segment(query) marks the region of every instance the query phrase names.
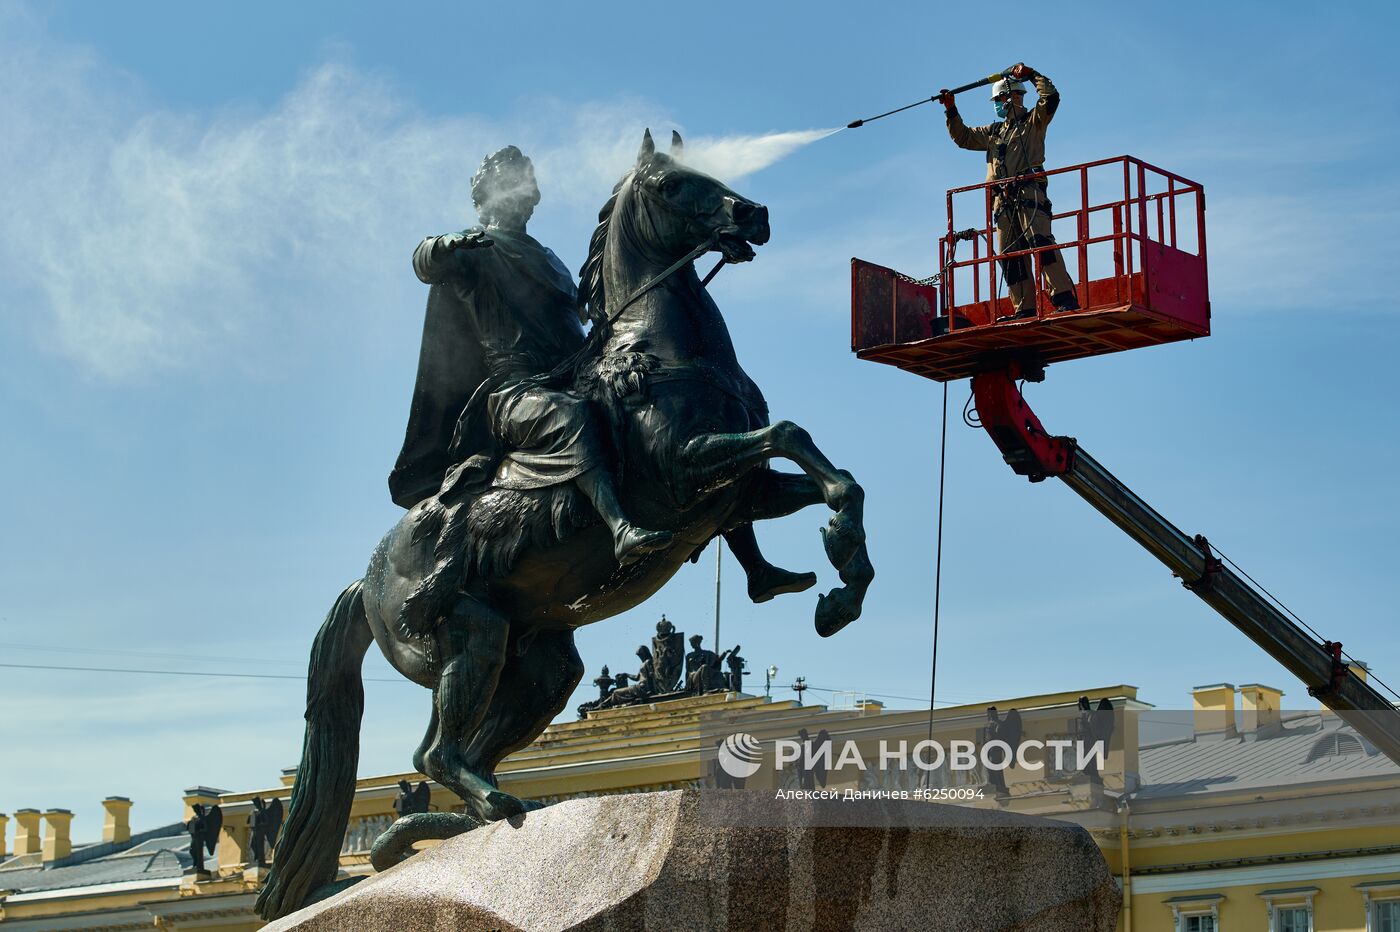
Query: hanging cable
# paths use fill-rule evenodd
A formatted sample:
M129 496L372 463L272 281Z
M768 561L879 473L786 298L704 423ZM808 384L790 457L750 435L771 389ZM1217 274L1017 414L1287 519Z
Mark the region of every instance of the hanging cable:
M881 699L889 699L913 702L922 702L924 698L910 696L872 692L864 690L839 689L807 685L805 689L826 693L858 693L863 696ZM945 706L977 705L999 701L985 697L964 697L960 700L944 699L936 702Z
M1259 583L1246 571L1215 546L1211 548L1229 565L1275 605L1320 641L1327 641L1324 637L1277 597ZM1368 681L1380 686L1391 695L1400 701L1400 694L1368 669L1367 674ZM1351 663L1359 663L1356 659L1343 650L1341 656Z
M171 653L121 649L105 647L78 647L9 643L0 643L0 650L9 651L30 651L37 652L90 654L193 661L206 663L211 662L289 665L301 667L307 666L305 660L295 660L268 658L254 658L203 654Z
M124 674L253 679L299 680L304 682L308 677L302 675L235 672L116 668L85 666L49 665L0 662L0 668L69 672L90 672ZM406 679L395 679L364 677L362 682L403 683L411 683Z
M976 429L981 427L981 422L975 407L975 398L974 393L970 389L968 398L964 406L962 414L962 420L966 426Z
M945 380L943 384L943 397L940 442L940 460L935 557L935 581L930 689L929 698L930 706L929 711L928 734L929 741L933 741L936 686L937 652L941 602L941 558L943 530L948 402L948 384ZM926 788L930 786L931 773L925 770L924 779Z

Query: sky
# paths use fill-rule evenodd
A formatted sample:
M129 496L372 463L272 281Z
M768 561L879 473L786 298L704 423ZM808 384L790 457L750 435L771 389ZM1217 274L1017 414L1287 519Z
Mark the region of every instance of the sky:
M855 255L920 277L933 274L946 188L981 181L983 160L952 145L933 104L798 148L765 137L841 126L1023 60L1053 78L1064 96L1050 133L1048 162L1059 165L1130 153L1205 185L1214 334L1208 339L1058 365L1027 395L1050 431L1070 435L1184 530L1203 533L1322 632L1391 681L1400 681L1395 466L1400 451L1389 401L1400 334L1394 288L1400 189L1387 157L1398 148L1395 83L1383 73L1398 15L1386 4L1180 4L1143 10L1087 3L990 15L983 5L781 4L458 4L411 15L361 3L59 3L0 3L0 477L0 809L68 807L79 841L98 834L103 796L131 796L137 828L178 820L184 787L269 788L299 754L306 654L324 614L398 516L384 482L402 441L426 295L408 260L420 238L470 225L469 177L484 154L512 142L534 157L544 198L529 229L577 270L599 209L648 128L681 131L741 193L769 206L773 235L754 263L726 270L710 288L775 417L796 421L866 487L869 548L878 573L861 619L829 641L813 633L814 591L752 606L732 558L723 563L721 646L743 645L753 691L776 664L775 698L803 675L815 703L850 689L911 709L929 702L941 386L849 353L849 259ZM1162 708L1184 707L1191 686L1222 681L1277 685L1292 709L1314 705L1297 682L1063 486L1015 478L985 436L960 424L967 383L951 385L937 702L956 703L1125 683ZM578 632L588 672L570 710L600 666L627 667L663 612L686 633L713 633L714 560L709 552L641 607ZM360 773L403 772L428 716L429 696L370 651ZM812 509L757 529L771 559L832 584ZM983 91L962 98L969 122L993 119ZM202 676L45 669L50 666L186 672Z

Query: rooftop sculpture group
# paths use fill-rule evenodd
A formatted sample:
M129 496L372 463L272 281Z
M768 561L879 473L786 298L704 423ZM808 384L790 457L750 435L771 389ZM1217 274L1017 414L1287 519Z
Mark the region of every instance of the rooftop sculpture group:
M412 764L464 800L462 827L517 815L536 806L498 789L493 772L503 757L531 742L564 707L584 672L573 630L628 610L649 597L715 537L722 537L746 572L755 603L814 586L815 574L784 571L765 560L752 525L822 503L834 512L823 532L825 553L843 583L816 600L816 632L828 637L858 617L873 571L865 546L862 490L850 474L834 466L801 427L787 420L770 423L764 395L740 365L722 316L694 270L693 261L713 250L729 262L748 262L769 236L767 209L685 164L679 135L663 153L646 133L636 159L602 208L578 285L552 252L525 231L540 196L530 160L512 146L487 157L470 185L481 226L424 240L413 254L414 272L430 287L418 373L404 449L390 479L391 494L407 511L376 547L364 577L345 588L323 623L311 653L304 747L280 849L257 909L267 919L287 914L334 877L354 789L363 694L360 665L371 642L403 676L433 691L433 715ZM686 658L688 689L722 688L719 662L697 644ZM671 635L643 666L662 679L622 686L622 690L659 689L678 651ZM800 474L769 469L774 458L792 460ZM405 819L440 819L445 813L415 813Z
M282 800L278 797L268 801L256 795L252 800L253 812L250 819L250 849L256 865L260 867L268 867L267 855L275 848L284 816Z
M186 823L186 829L190 837L189 850L192 860L191 872L202 875L209 873L205 864L205 858L214 854L218 843L223 821L223 814L220 806L197 803L191 807L192 817Z
M635 652L641 663L638 674L623 673L611 674L606 664L592 683L599 688L599 698L579 705L578 710L580 719L592 711L650 702L659 702L724 691L741 692L745 660L738 654L740 644L718 655L701 647L703 636L695 635L690 638L692 650L682 658L680 645L684 636L663 616L657 627L657 634L652 640L652 648L642 645ZM722 664L727 665L727 672L720 669ZM680 674L683 659L684 677Z
M393 809L400 818L417 813L428 813L431 809L431 790L429 784L425 781L420 781L415 788L408 780L400 780L398 784L400 791L393 804Z

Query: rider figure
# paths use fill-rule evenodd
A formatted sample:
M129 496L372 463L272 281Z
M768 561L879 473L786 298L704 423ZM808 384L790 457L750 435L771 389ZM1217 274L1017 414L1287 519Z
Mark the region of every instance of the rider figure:
M497 488L537 489L572 481L585 494L612 533L616 560L625 565L670 544L671 532L640 529L629 522L620 504L590 402L539 379L584 343L573 279L554 253L526 233L526 226L540 197L531 161L512 145L487 157L471 180L472 198L483 225L457 233L426 238L414 251L413 266L419 280L431 285L415 395L404 447L389 482L396 502L408 508L436 492L451 465L489 448L499 452L489 484Z

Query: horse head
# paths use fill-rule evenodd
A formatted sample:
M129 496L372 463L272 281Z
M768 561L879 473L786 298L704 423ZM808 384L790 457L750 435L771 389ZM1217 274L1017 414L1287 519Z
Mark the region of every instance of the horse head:
M673 131L670 153L658 152L648 129L645 135L629 181L636 198L634 218L640 237L672 258L678 258L703 243L714 240L716 249L730 262L750 261L756 255L753 246L766 243L770 234L767 208L739 194L721 182L684 164L682 138Z

